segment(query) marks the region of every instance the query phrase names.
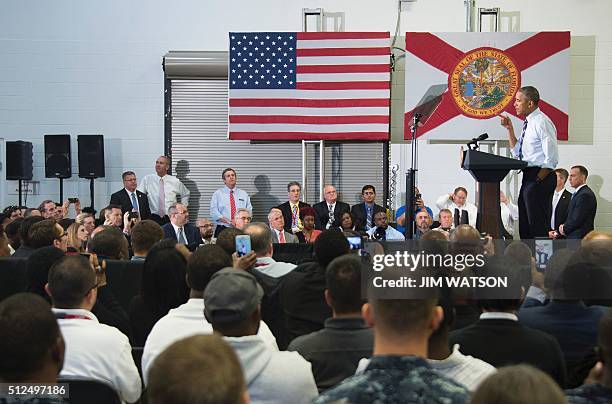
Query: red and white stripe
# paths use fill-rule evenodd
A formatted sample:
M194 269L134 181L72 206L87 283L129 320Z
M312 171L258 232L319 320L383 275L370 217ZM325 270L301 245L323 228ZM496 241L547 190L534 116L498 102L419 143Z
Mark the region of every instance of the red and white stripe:
M229 100L229 139L288 140L310 139L361 140L387 140L389 136L390 72L390 33L297 33L297 48L296 89L230 89Z

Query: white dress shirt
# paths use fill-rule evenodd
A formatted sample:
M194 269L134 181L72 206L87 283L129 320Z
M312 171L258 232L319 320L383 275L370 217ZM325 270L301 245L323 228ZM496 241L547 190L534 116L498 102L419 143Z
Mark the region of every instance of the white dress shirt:
M58 317L58 323L65 341L66 348L63 367L60 374L61 378L83 378L97 380L111 386L120 396L123 401L134 402L140 398L141 392L141 382L137 367L134 363L128 338L116 328L100 323L94 314L89 311L81 309L54 309L53 313ZM62 314L76 317L74 318L61 318Z
M561 196L565 190L565 188L563 188L559 191L554 190L552 201L552 212L550 225L551 225L550 229L556 229L555 224L555 216L556 208L560 199L561 199Z
M521 133L515 134L517 138L517 142L512 151L515 158L519 158L519 149L521 149L522 155L522 160L527 162L529 167L540 167L554 169L556 168L558 161L557 132L553 122L537 108L533 112L526 117L528 122L521 148Z
M266 275L276 278L281 277L296 268L295 264L284 262L279 262L275 261L272 257L258 257L254 269Z
M216 190L212 195L210 207L210 215L212 220L216 225L225 226L229 226L228 224L220 221L219 218L223 217L231 221L235 219L231 217L230 190L226 185L225 187ZM249 195L244 191L236 187L233 188L236 212L241 208L246 208L252 213L252 207Z
M201 334L208 335L213 333L212 325L207 321L204 315L204 300L200 299L190 298L186 303L176 308L171 310L155 324L147 338L143 351L142 362L142 372L145 385L147 384L148 378L148 371L153 361L163 350L176 341L192 336ZM266 324L262 320L260 323L258 334L271 349L278 351L278 347L275 338Z
M388 226L386 230L385 231L385 240L388 241L394 240L392 241L399 240L403 241L405 240L405 236L391 226ZM367 233L371 238L377 229L377 227L374 227L367 231Z
M150 209L152 214L158 214L159 210L159 182L162 177L164 182L165 206L166 214L168 209L172 204L176 204L179 200L176 198L180 196L181 204L188 206L189 200L190 192L178 178L167 174L160 178L157 174L149 174L142 179L137 189L147 195Z
M518 219L519 215L518 206L514 204L510 201L508 201L508 204L500 203L501 211L500 209L502 222L504 227L509 234L513 236L514 234L514 224Z
M427 361L436 371L453 380L464 385L472 393L476 390L479 385L490 375L497 372L496 368L490 364L480 359L467 355L461 354L459 344L454 344L451 355L445 359L441 360L427 359Z
M468 213L468 222L472 227L476 227L477 218L478 212L477 206L467 201L466 201L463 206L458 206L450 199L448 193L439 197L436 202L438 209L449 209L454 217L455 213L455 209L459 209L460 213L465 209ZM454 220L453 222L453 228L454 226Z

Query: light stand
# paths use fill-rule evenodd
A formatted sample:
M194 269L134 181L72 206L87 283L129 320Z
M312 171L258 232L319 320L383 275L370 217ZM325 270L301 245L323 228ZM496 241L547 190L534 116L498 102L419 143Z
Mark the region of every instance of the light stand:
M413 124L411 129L412 133L411 152L411 165L406 174L406 209L404 213L405 215L405 232L404 234L406 239L413 239L415 232L415 224L414 220L415 216L414 207L416 203L415 193L417 168L418 166L418 152L417 129L419 123L422 115L419 113L415 113L413 119Z

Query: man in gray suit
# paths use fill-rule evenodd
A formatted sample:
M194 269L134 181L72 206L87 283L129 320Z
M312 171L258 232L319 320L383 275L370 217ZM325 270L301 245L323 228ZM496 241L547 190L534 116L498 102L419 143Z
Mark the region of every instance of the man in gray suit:
M285 231L284 228L284 219L283 214L281 210L277 208L273 208L269 211L268 218L269 224L272 231L272 237L273 243L299 243L298 239L295 235Z

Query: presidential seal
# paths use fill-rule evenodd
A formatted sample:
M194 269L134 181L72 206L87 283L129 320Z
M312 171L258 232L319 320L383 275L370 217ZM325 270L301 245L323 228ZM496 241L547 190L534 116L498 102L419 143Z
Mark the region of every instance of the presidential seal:
M463 115L479 119L487 119L495 116L502 112L512 101L517 91L520 87L520 73L514 61L501 50L493 48L477 48L463 55L449 76L449 86L453 100Z

